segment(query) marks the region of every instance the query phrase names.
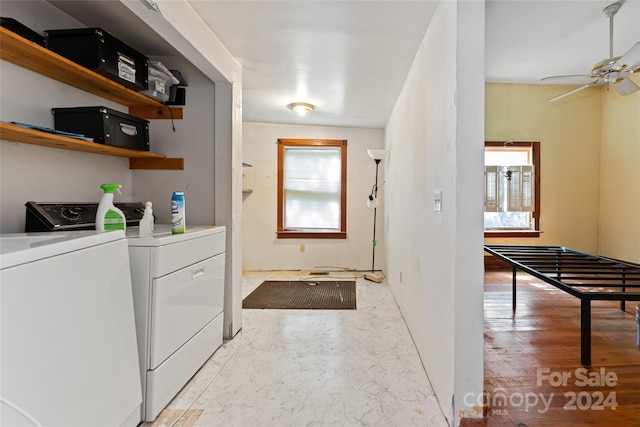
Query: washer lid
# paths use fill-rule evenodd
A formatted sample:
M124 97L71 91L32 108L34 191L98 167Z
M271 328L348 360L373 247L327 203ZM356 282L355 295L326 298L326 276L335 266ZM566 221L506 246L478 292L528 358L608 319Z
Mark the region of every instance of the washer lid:
M125 235L123 230L118 230L106 232L99 232L95 230L87 230L83 231L66 231L56 232L0 234L0 269L3 269L78 250L122 239Z

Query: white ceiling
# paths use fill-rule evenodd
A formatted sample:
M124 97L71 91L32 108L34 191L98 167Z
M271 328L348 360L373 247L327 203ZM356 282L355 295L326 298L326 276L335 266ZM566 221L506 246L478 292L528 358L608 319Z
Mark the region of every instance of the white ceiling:
M589 74L595 64L609 57L609 19L602 13L603 9L615 0L564 1L488 1L486 8L486 80L492 82L539 83L542 77L560 75ZM640 40L640 0L626 0L614 18L614 56L621 56Z
M189 0L190 4L243 66L243 120L250 121L383 128L388 118L418 47L440 1L217 1ZM588 74L594 64L609 57L609 21L601 11L614 0L596 1L501 1L486 2L486 64L477 64L480 72L484 66L488 82L540 83L541 77L564 74ZM640 39L640 0L627 0L615 17L614 54L621 55ZM310 102L318 107L311 115L300 118L285 107L292 101Z
M437 6L437 2L429 1L188 1L243 67L243 121L294 123L383 128L412 61ZM308 102L317 106L313 114L301 118L288 109L287 104L297 101Z

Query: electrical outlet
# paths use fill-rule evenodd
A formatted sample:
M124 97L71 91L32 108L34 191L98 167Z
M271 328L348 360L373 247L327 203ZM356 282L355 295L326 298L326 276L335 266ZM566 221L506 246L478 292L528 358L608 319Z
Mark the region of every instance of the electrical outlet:
M306 249L304 244L300 244L300 248L299 249L301 253L305 252L305 248Z

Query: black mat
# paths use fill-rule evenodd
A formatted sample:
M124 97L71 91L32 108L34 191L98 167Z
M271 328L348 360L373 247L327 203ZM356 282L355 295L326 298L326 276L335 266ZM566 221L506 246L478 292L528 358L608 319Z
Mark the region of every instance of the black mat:
M250 309L325 309L329 310L356 309L356 302L355 281L317 281L265 281L243 300L243 308Z

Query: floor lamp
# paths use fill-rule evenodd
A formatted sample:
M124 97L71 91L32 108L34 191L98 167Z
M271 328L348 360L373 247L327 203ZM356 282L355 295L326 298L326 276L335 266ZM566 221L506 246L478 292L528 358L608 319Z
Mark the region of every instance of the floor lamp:
M372 250L372 263L371 272L365 274L365 279L380 283L384 277L381 272L375 273L375 250L377 245L376 234L376 225L377 207L379 203L377 198L378 186L378 177L379 165L386 155L388 151L380 149L368 149L367 152L370 157L374 160L376 165L375 182L369 195L367 201L367 206L374 209L373 231Z

